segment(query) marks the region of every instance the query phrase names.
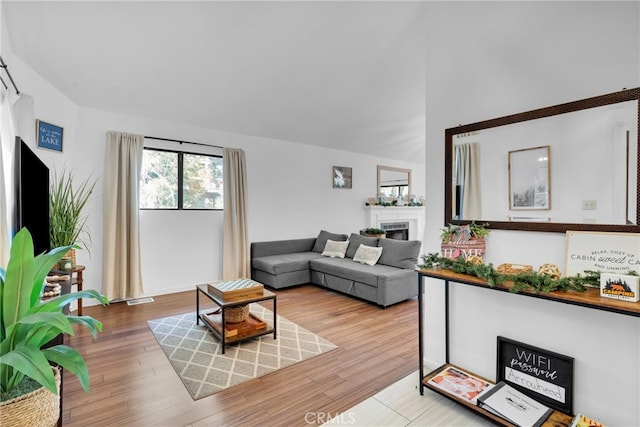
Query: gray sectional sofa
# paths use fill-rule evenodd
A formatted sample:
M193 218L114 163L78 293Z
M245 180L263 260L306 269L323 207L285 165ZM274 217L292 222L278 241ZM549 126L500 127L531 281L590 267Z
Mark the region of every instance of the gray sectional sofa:
M363 299L385 307L417 296L418 290L417 274L415 269L421 245L421 241L407 241L363 236L355 233L350 235L332 233L322 230L317 237L275 241L255 242L251 243L251 265L252 279L272 288L279 289L302 284L313 284ZM383 248L380 257L374 266L354 261L354 257L361 244L371 247ZM344 258L324 256L323 252L328 240L337 241L349 241Z

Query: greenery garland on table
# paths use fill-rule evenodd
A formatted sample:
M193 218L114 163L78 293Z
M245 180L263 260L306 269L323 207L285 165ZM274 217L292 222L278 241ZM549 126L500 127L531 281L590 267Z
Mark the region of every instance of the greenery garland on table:
M442 257L436 252L421 256L423 262L418 267L423 268L441 268L450 270L456 273L474 276L485 279L490 287L500 286L506 281L513 282L513 286L508 290L515 293L522 291L537 293L546 293L561 290L570 290L582 292L586 291L587 287L600 287L600 272L594 271L586 271L584 276L579 274L575 276L555 279L548 275L531 272L526 272L511 274L501 274L494 269L492 264L475 264L468 262L461 258L453 260Z

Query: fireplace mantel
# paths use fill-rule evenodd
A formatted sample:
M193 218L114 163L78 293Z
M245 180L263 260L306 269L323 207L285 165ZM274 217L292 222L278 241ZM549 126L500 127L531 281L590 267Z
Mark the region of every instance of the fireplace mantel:
M425 217L425 206L417 207L383 206L366 206L367 220L367 227L383 228L382 224L390 223L405 222L409 223L409 240L423 240Z

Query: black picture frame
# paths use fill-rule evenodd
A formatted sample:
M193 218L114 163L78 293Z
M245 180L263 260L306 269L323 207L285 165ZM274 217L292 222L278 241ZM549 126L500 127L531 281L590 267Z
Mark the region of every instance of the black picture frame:
M63 153L63 128L59 126L40 120L36 120L36 131L37 147Z
M542 403L561 412L572 415L573 409L574 358L504 337L497 336L497 353L496 382L504 381L515 388Z

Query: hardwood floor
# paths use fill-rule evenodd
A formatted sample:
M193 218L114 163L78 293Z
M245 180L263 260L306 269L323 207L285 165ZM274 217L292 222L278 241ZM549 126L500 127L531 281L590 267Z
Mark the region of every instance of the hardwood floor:
M82 352L89 369L91 390L86 394L73 374L65 373L63 391L63 425L68 426L295 426L312 425L327 418L315 414L334 415L345 411L412 373L418 368L418 307L416 299L397 304L386 309L314 286L309 285L278 291L278 314L331 341L340 348L194 402L163 353L146 324L148 320L195 310L195 291L154 297L155 302L133 306L118 302L107 307L95 306L84 307L84 313L103 322L103 331L95 341L86 330L77 329L76 335L67 339L67 343Z

